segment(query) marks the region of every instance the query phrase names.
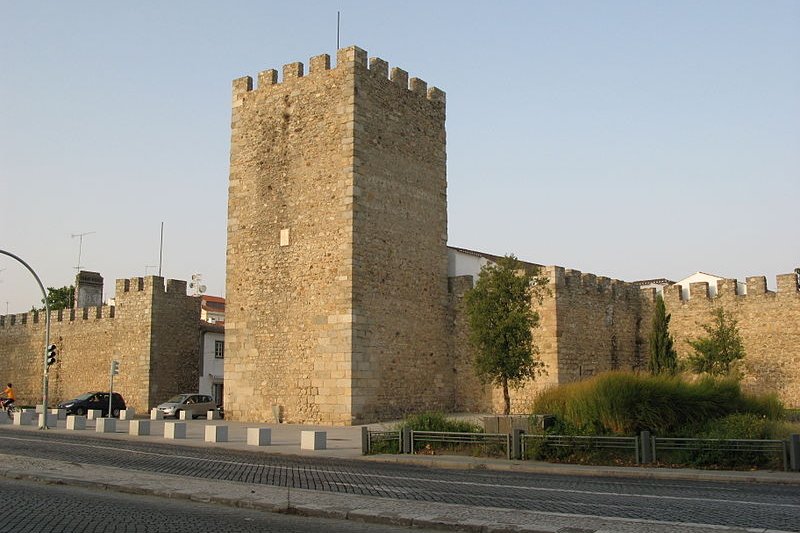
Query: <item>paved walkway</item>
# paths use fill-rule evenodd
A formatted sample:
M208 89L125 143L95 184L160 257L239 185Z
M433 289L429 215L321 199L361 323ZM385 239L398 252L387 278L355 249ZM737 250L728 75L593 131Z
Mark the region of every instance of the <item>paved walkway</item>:
M132 493L148 494L286 512L419 527L489 532L510 531L554 532L563 531L579 531L583 533L650 531L655 533L683 531L697 533L746 530L705 526L672 524L523 511L481 508L348 495L208 480L198 480L160 474L151 474L107 467L88 467L78 464L5 455L1 457L0 476L97 487ZM49 431L55 433L84 434L118 440L150 440L154 442L173 442L177 445L252 450L257 449L247 444L247 427L267 427L272 430L271 446L257 448L268 453L419 464L442 468L473 468L555 474L593 476L597 475L659 479L680 479L737 482L788 483L800 485L800 473L766 471L741 472L651 468L626 468L552 464L527 461L512 461L456 456L361 456L361 427L329 427L283 424L259 424L200 420L186 421L187 438L173 441L164 439L164 421L151 421L151 436L132 436L128 434L129 421L117 421L116 433L96 433L93 421L87 421L87 430L67 431L63 420ZM300 433L305 430L327 431L327 450L300 450ZM228 443L208 443L204 441L205 425L228 426ZM3 429L34 432L41 431L35 426L11 426L3 419Z

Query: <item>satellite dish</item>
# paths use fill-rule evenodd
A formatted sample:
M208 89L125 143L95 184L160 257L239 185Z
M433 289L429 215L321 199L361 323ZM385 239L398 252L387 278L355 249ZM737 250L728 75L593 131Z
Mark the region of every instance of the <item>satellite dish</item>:
M201 285L198 286L197 289L200 294L202 294L206 292L207 288L206 286L201 284Z

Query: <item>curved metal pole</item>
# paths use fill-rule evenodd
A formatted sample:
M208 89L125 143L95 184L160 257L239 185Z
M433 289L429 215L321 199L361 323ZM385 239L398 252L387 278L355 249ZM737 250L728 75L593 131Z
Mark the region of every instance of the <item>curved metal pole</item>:
M28 271L32 274L38 284L43 296L46 310L45 331L45 339L43 361L43 404L44 416L40 416L40 422L39 429L48 429L47 422L48 386L48 378L49 368L47 364L47 348L50 343L50 308L49 303L45 289L39 277L36 273L24 260L12 253L0 249L0 253L8 256L16 260L26 267Z

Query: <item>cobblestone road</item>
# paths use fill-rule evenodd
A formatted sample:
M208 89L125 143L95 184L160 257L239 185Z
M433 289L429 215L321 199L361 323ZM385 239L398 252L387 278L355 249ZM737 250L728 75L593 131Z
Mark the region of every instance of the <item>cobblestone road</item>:
M445 470L354 461L271 455L263 453L101 439L83 435L25 434L0 431L0 448L6 453L202 478L393 498L547 512L745 527L800 531L800 491L794 486L605 478L585 478L537 475L509 472Z
M296 533L312 531L324 531L328 533L408 533L406 528L309 517L302 517L179 500L166 500L158 497L138 496L80 488L43 485L31 482L0 479L0 501L4 502L0 514L0 532L27 533L85 533L92 532L115 533L195 533L209 531L216 533L254 533L269 532Z

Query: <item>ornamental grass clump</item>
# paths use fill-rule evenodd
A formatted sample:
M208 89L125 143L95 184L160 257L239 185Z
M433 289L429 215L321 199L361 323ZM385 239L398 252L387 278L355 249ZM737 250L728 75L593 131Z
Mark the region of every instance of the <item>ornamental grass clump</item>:
M735 413L749 413L770 419L781 418L782 407L775 396L756 397L743 394L736 379L706 377L693 381L688 381L679 376L665 375L644 375L621 372L608 372L585 381L561 386L543 392L534 402L533 412L553 414L557 417L556 431L565 430L575 434L598 435L634 435L643 430L648 430L656 434L677 436L698 431L709 421Z

